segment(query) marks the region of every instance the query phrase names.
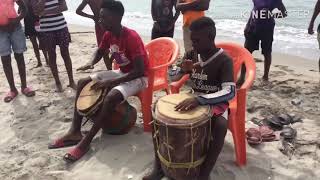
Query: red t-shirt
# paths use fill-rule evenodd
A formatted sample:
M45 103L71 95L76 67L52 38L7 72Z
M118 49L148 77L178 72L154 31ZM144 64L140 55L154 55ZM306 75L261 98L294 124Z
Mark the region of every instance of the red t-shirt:
M118 38L111 33L109 32L105 32L103 36L102 40L99 46L99 48L105 50L109 50L109 56L110 58L115 60L118 65L119 65L121 72L126 73L130 72L133 68L133 61L139 56L143 57L145 73L143 74L147 75L147 74L149 67L147 52L146 51L143 43L140 37L137 32L128 28L123 26L122 31L119 38Z

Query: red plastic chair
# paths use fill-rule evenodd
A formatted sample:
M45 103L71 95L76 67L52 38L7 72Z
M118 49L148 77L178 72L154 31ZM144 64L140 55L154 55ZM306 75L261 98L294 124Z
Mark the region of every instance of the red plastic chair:
M167 94L171 94L170 87L168 79L168 67L176 61L179 54L179 48L178 44L173 40L175 39L165 37L161 37L156 39L149 42L145 47L148 53L149 61L148 83L148 87L137 95L141 101L143 118L144 126L144 131L151 132L151 127L150 123L152 118L151 109L153 94L154 91L165 90ZM119 67L116 65L114 65L114 69L117 69Z
M240 73L242 64L245 64L246 68L246 79L243 85L237 91L235 98L229 102L230 113L229 118L229 128L232 133L235 146L236 162L240 167L246 164L246 159L245 126L246 100L246 95L248 90L253 83L255 78L256 68L255 62L252 56L246 49L241 46L237 44L227 42L229 43L218 43L217 47L221 48L233 59L234 73L234 78L236 81L239 71ZM179 90L185 82L189 79L189 75L184 75L179 81L171 83L171 89L172 93L179 93Z

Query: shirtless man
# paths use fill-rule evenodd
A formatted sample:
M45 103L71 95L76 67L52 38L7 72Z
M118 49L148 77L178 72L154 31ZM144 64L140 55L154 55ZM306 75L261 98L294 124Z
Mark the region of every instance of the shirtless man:
M152 17L154 22L152 30L152 39L155 39L161 37L171 37L171 39L174 35L174 29L175 23L181 13L175 9L175 15L173 15L173 8L175 8L176 2L178 0L152 0L151 11Z
M76 11L77 14L84 17L94 20L95 24L95 30L98 47L100 44L105 31L104 30L101 26L98 21L99 19L99 14L102 2L102 0L82 0L81 4L78 7ZM106 57L104 55L104 59L103 57L106 66L108 70L111 70L112 68L112 62L108 61ZM85 13L83 10L88 4L90 8L93 14L93 15Z

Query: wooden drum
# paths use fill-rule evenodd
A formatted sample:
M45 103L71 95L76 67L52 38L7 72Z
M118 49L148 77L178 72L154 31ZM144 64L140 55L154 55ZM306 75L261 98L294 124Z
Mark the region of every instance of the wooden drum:
M111 117L105 117L109 118L104 125L103 132L110 134L119 135L128 133L135 124L137 117L137 110L126 101L124 101L116 107L115 111L113 112ZM76 104L77 110L79 114L87 118L92 120L93 122L96 117L97 112L104 110L101 107L105 96L107 92L106 90L91 90L91 86L95 84L95 82L91 81L81 91Z
M184 100L193 96L190 94L172 94L160 98L156 104L153 114L155 134L155 141L157 148L157 153L160 160L162 168L166 176L170 177L176 180L182 180L195 179L199 176L201 164L204 162L209 146L211 135L211 114L209 106L200 106L191 111L183 112L175 111L174 107Z

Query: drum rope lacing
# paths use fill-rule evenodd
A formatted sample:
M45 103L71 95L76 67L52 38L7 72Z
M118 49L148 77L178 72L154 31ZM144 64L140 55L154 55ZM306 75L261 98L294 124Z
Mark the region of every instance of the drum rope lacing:
M199 159L195 161L194 160L194 146L195 140L193 136L190 138L192 138L190 142L185 145L191 144L192 145L191 156L191 162L181 163L175 163L171 161L171 157L169 147L170 149L174 149L173 147L169 145L169 140L167 123L166 126L166 141L164 144L167 148L168 153L169 161L161 155L160 151L159 150L159 141L157 137L157 134L159 134L159 131L156 126L157 125L156 120L154 113L154 111L152 111L152 116L153 116L155 120L153 121L152 121L154 128L154 134L153 138L155 139L157 148L157 154L161 162L168 168L176 169L185 168L185 169L188 168L188 175L191 168L195 168L199 166L205 161L206 157L206 155L203 156ZM212 108L210 108L209 111L208 115L209 121L209 134L207 146L207 149L209 149L211 137L212 113ZM192 135L193 133L193 123L190 124L191 128L191 133Z

